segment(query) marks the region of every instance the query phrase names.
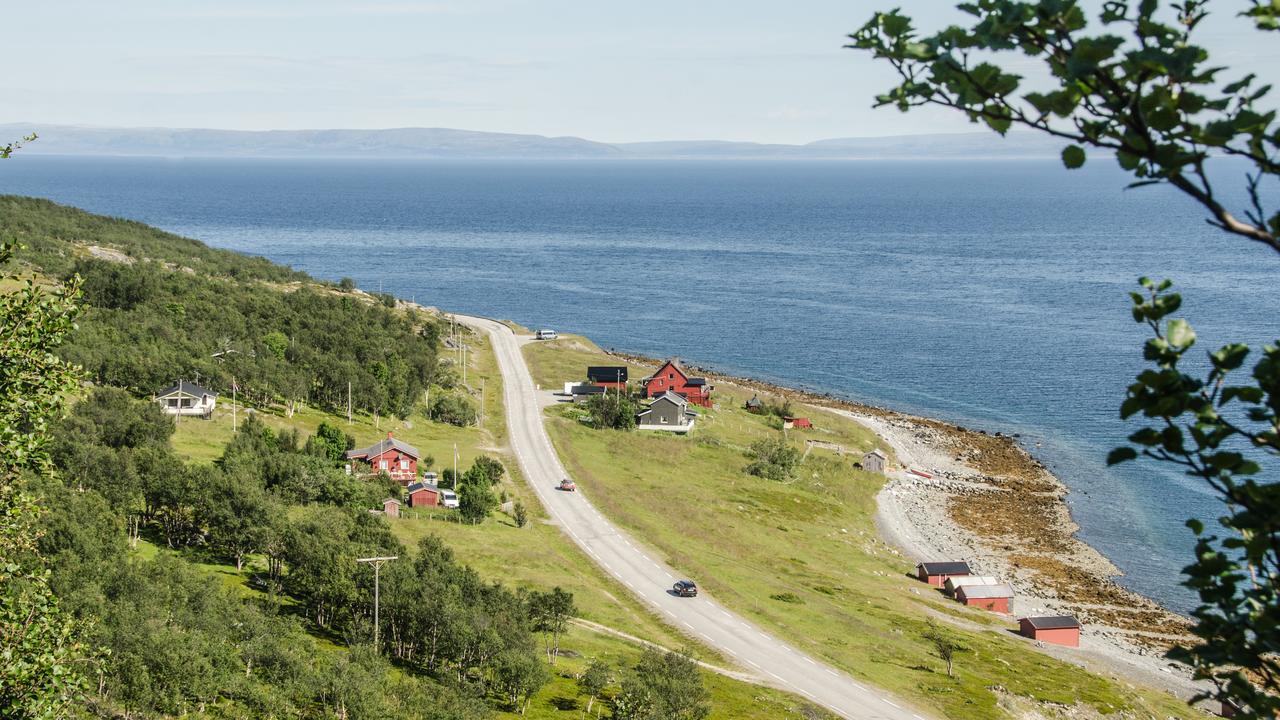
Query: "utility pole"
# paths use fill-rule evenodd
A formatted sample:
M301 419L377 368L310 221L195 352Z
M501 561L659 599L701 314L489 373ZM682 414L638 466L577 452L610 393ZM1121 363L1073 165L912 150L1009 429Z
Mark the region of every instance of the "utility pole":
M382 557L357 558L356 563L367 563L373 565L375 576L375 597L374 620L374 639L375 651L379 654L381 653L380 642L380 619L379 615L380 599L380 568L384 563L398 559L398 556L386 556Z
M237 421L237 414L236 395L238 387L234 377L232 378L233 400L233 435L236 431Z
M453 445L453 483L455 491L459 490L458 463L458 454L457 445L456 441Z
M347 421L349 425L352 424L352 385L350 381L348 383L348 391L347 414Z

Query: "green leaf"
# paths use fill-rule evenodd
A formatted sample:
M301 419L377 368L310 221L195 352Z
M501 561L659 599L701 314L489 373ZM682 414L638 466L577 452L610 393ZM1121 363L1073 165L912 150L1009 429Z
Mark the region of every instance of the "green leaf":
M1175 347L1184 349L1191 346L1195 342L1196 336L1195 332L1188 322L1181 319L1174 319L1169 322L1166 335L1170 344Z
M1085 163L1086 157L1085 151L1079 145L1070 145L1063 149L1062 154L1063 165L1068 169L1075 169L1081 167Z

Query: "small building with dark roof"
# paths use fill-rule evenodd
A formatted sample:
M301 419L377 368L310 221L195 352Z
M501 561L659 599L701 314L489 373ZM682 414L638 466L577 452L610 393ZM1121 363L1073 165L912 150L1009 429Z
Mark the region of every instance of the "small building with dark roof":
M353 460L359 460L369 464L374 474L385 472L404 486L416 479L418 458L422 457L417 449L401 440L395 439L392 433L388 432L386 438L369 447L347 451L346 458Z
M584 403L593 397L605 394L609 389L600 385L586 384L572 386L570 394L574 403Z
M406 489L410 507L436 507L440 505L440 498L441 494L439 488L435 484L424 482L417 482L409 484Z
M1079 642L1081 626L1077 619L1071 616L1047 616L1043 617L1029 617L1020 619L1020 635L1042 642L1072 647L1079 647Z
M589 384L600 386L605 388L622 390L626 388L628 381L628 368L624 366L588 366L587 371L587 379Z
M159 403L165 413L176 416L193 416L208 419L215 409L217 394L193 383L180 381L156 393L154 400Z
M976 607L995 612L1010 613L1010 604L1014 595L1013 589L1007 584L984 585L962 585L955 590L955 599L965 606Z
M762 402L757 395L754 395L744 403L744 409L748 412L755 414L761 414L765 410Z
M972 574L970 568L966 562L958 561L950 562L922 562L917 565L917 578L935 587L943 587L947 579L954 576L967 576Z

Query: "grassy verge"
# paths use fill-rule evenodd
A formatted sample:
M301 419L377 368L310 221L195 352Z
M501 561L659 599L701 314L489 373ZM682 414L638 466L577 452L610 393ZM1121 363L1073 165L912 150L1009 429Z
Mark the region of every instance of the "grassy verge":
M750 442L777 432L766 419L740 409L749 392L721 388L716 410L703 411L697 429L687 437L589 429L574 419L575 411L565 406L549 409L548 428L566 466L604 513L657 548L670 563L697 581L724 603L855 676L953 718L1011 717L1000 703L1004 693L1062 705L1084 704L1105 715L1125 711L1144 717L1202 717L1169 694L1132 686L1127 680L1100 676L1045 655L1012 633L1013 623L988 613L963 609L905 576L910 564L878 538L873 519L881 478L854 468L854 461L877 441L864 427L828 412L807 410L815 429L789 432L789 441L803 449L807 439L836 444L852 455L819 448L811 449L791 483L769 482L744 473ZM585 340L571 337L528 346L525 351L536 381L553 387L583 374L586 365L612 362ZM950 679L924 637L931 619L936 619L964 649L957 655L957 676Z

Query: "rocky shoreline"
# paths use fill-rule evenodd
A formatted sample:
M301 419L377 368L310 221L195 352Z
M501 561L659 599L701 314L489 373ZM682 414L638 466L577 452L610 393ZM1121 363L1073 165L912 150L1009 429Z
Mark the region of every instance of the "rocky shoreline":
M1203 688L1190 678L1189 669L1162 657L1170 646L1188 638L1189 620L1114 582L1120 571L1101 553L1076 537L1079 527L1072 519L1066 500L1068 488L1011 436L971 429L933 419L689 366L722 385L733 385L839 413L863 423L887 442L899 464L879 494L877 523L884 538L915 560L967 560L979 574L997 576L1011 583L1017 594L1013 610L1018 616L1067 614L1076 616L1085 626L1080 650L1045 649L1053 655L1108 674L1123 676L1139 673L1144 681L1187 699ZM612 356L638 364L656 366L660 361L643 356L609 351ZM930 478L904 472L908 468L924 471Z

